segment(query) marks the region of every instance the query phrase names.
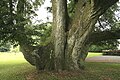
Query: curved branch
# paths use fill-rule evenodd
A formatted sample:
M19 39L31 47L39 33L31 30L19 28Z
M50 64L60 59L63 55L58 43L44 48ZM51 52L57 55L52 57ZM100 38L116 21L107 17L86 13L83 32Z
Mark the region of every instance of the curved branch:
M104 28L99 18L98 21L98 22L100 26L100 28L104 29Z
M93 42L92 43L106 40L113 39L120 39L120 30L116 30L112 31L107 31L95 32L91 34L89 38L89 42Z
M105 11L117 2L120 0L92 0L93 10L92 18L93 17L94 19L94 17L102 15Z
M32 46L27 45L23 44L20 44L20 50L23 54L24 58L32 65L36 65L35 64L34 56L31 54L34 50L34 47Z
M120 0L93 0L94 5L94 9L99 9L100 8L104 10L108 8Z

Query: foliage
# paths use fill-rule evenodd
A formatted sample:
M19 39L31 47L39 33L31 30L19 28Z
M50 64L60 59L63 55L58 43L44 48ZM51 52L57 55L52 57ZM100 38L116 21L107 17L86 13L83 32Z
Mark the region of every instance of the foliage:
M34 43L31 45L36 45L36 46L40 45L44 45L50 42L51 38L50 40L51 29L52 31L51 23L50 22L39 24L35 25L31 25L33 24L25 26L26 35L33 40Z
M15 52L16 53L20 52L20 50L19 45L14 47L13 45L10 49L10 52Z
M9 42L5 43L4 44L1 40L0 48L0 52L5 52L10 51L11 45Z
M115 14L118 13L119 13L120 8L118 7L120 7L117 3L111 7L101 16L99 18L97 21L97 23L95 27L95 31L99 31L108 30L112 30L119 29L120 27L117 22L119 21L119 15Z
M19 41L20 43L25 42L26 44L28 43L32 43L32 39L27 36L26 37L25 29L24 27L29 24L31 23L31 19L33 19L35 15L36 16L37 16L35 12L35 10L37 10L40 5L43 4L44 0L4 0L0 1L0 19L1 17L0 22L0 40L4 40L2 41L6 42L8 41L13 43L14 44L18 44Z
M51 23L47 22L49 23L36 24L38 25L32 23L31 20L36 16L38 15L34 12L39 9L37 8L40 6L44 3L44 0L33 0L35 1L31 0L30 1L28 0L23 0L17 1L17 0L15 1L11 0L13 3L10 4L10 2L6 0L5 2L4 0L0 2L2 3L0 4L4 3L3 7L2 5L1 6L6 9L4 10L1 7L0 9L2 9L1 11L1 15L0 16L2 19L0 21L1 23L0 28L1 26L0 31L0 40L3 42L7 42L7 41L11 42L14 46L18 46L17 45L22 43L25 44L30 44L35 46L39 45L43 45L47 44L50 40L50 36L49 38L51 31Z
M118 4L116 4L111 7L101 16L99 18L97 21L96 25L95 26L94 32L106 31L107 29L107 31L110 30L115 30L120 29L120 25L116 22L119 22L119 15L116 14L117 12L118 14L120 9ZM92 43L91 47L88 49L91 51L98 51L112 49L117 49L118 45L119 45L119 41L114 39L114 40L101 41L96 43Z
M93 43L89 49L89 51L99 51L113 49L111 50L118 49L118 44L120 43L116 40L108 40L106 41L100 41L102 42Z
M51 30L50 27L46 27L46 25L51 26L51 24L44 23L42 24L37 25L33 25L31 21L34 17L38 15L35 13L35 10L38 10L38 7L45 2L44 1L44 0L12 0L3 0L0 2L1 6L0 11L0 16L1 20L0 21L0 40L3 40L3 42L7 42L7 41L11 42L15 45L19 43L17 42L26 43L24 44L41 45L39 44L43 45L49 42L50 38L50 34ZM115 14L115 11L118 11L119 9L117 4L112 7L103 15L99 18L98 23L100 22L101 24L98 25L95 29L95 31L100 31L104 29L102 28L103 26L105 30L106 29L106 25L111 27L109 28L111 29L115 29L119 27L120 26L116 26L115 22L117 21ZM70 17L73 17L75 4L76 4L77 0L69 0L68 5L68 10ZM116 42L116 39L115 41L112 42ZM43 27L44 25L44 29Z
M119 50L104 50L103 53L103 55L116 56L120 56L120 54Z
M116 4L111 7L101 16L99 18L97 21L96 25L95 26L94 32L98 32L108 30L115 30L120 29L120 25L116 22L119 22L119 15L116 14L117 12L118 14L120 9L118 3ZM104 49L117 49L117 47L119 43L117 40L109 40L107 41L103 41L96 43L92 43L92 46L88 49L91 51L100 51ZM69 0L68 7L69 16L72 17L74 16L72 15L76 12L74 11L75 9L75 5L77 2L77 0Z
M76 2L74 2L78 0L69 0L68 7L67 5L68 9L68 13L70 17L73 17L73 15L75 11L74 12Z

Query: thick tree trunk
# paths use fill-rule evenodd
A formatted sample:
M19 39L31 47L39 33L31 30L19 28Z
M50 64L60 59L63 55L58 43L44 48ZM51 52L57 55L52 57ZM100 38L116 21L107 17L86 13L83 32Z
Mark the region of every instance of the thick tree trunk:
M52 33L56 33L54 35L54 46L55 50L54 48L55 52L55 66L56 70L58 70L59 71L64 69L65 61L65 52L66 40L66 36L65 31L66 25L67 21L66 23L67 9L67 3L66 5L67 1L68 0L53 0L52 2L54 3L53 8L54 9L55 7L56 11L55 9L53 13L54 17L53 18L54 23L53 21L54 27L54 31L53 29L54 32Z
M110 4L103 6L103 5L95 5L99 3L98 2L100 2L100 4L102 4L102 1L97 0L99 1L95 2L97 1L92 0L90 1L85 1L79 0L77 3L75 8L75 12L72 20L70 24L71 24L69 28L71 29L69 30L68 35L66 32L67 37L68 36L66 40L68 41L66 43L65 47L66 45L65 52L65 57L64 57L66 61L66 69L75 70L79 70L79 69L84 67L83 65L85 57L86 57L87 51L90 44L90 42L88 40L90 36L89 36L92 31L93 31L94 27L95 24L99 16L103 14L112 4L113 6L113 3L108 3ZM105 0L103 2L106 3L109 1ZM113 1L114 3L118 0L114 1L116 0ZM60 25L59 23L58 25Z
M32 53L34 49L33 48L33 47L26 45L20 44L20 50L23 54L25 59L32 65L35 65L35 61L33 56Z
M25 59L32 65L36 66L36 69L39 70L53 70L54 68L54 60L53 49L53 45L51 44L45 45L47 46L42 46L36 47L28 45L22 44L20 45L20 49L23 54Z
M99 16L103 14L110 6L118 0L112 0L112 2L111 2L108 0L78 0L75 7L75 11L72 21L68 21L67 4L67 0L52 0L53 16L53 26L52 37L53 41L50 41L53 43L42 47L37 48L37 52L35 48L22 46L22 51L25 57L30 63L35 65L36 66L38 70L42 70L49 69L49 70L54 69L57 71L66 70L75 70L84 69L84 61L87 55L89 46L91 42L89 40L91 36L90 35L94 28L94 24L95 24ZM103 5L102 4L102 3L106 3L109 2L109 4ZM69 26L69 31L68 29Z
M98 17L99 16L96 16L97 13L94 15L93 5L89 2L84 3L84 1L78 1L77 5L76 6L75 12L75 16L72 22L72 24L68 35L69 35L68 39L67 43L68 41L68 47L66 53L69 59L68 58L67 64L68 64L70 69L75 70L79 70L79 69L84 67L83 65L84 59L87 53L87 48L88 50L87 46L89 46L89 43L87 41L88 38L90 33L92 32L94 24L95 24ZM78 14L79 13L81 14Z

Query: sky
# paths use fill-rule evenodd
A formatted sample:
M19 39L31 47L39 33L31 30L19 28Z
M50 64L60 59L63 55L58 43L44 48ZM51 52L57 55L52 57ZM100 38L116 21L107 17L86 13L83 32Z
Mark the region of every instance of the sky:
M50 21L51 23L52 19L52 13L50 13L47 11L47 7L51 7L52 5L52 3L50 3L50 0L45 0L44 4L40 7L38 11L36 11L36 12L38 16L34 19L40 20L42 22L46 22ZM49 17L49 20L46 18Z

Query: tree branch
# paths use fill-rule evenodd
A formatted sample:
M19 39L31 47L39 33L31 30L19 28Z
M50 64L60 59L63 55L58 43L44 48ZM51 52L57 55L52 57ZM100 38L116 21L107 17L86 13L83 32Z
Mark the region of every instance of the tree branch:
M103 29L104 29L104 28L99 18L98 21L98 22L100 26L99 27Z
M94 6L95 10L96 9L100 8L105 10L106 9L113 5L114 4L120 0L93 0Z
M88 41L93 43L96 42L107 40L112 39L120 39L120 30L116 30L114 31L107 31L95 32L91 34Z
M94 19L94 17L102 15L106 10L120 0L92 0L92 2L91 2L94 8L93 7L93 12L92 16Z

